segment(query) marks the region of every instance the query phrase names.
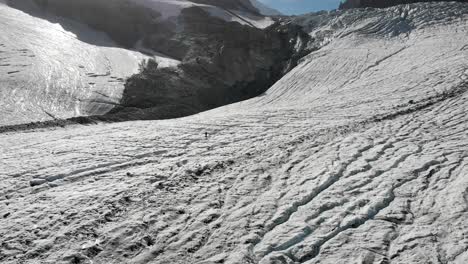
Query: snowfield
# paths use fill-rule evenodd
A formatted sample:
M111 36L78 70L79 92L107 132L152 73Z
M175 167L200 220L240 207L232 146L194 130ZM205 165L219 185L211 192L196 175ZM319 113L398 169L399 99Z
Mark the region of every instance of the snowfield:
M104 114L110 110L119 100L124 87L124 79L138 72L138 65L140 61L149 57L141 53L120 48L104 34L93 30L81 24L64 20L59 24L36 18L0 3L0 88L0 125L10 125L57 118L65 118L81 115ZM70 29L65 29L62 25L66 25L81 34L73 34Z
M161 121L144 121L69 127L0 134L0 262L8 264L65 263L249 264L348 263L445 263L462 264L468 261L468 5L461 3L427 3L393 7L382 10L364 9L299 17L296 22L305 25L311 35L328 44L321 49L306 56L301 63L262 96L181 119Z

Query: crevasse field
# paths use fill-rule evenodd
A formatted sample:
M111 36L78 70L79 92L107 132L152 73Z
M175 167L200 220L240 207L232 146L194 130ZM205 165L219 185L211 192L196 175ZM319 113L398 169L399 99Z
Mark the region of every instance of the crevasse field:
M468 39L468 5L461 3L421 3L381 9L359 9L327 14L313 14L296 18L312 35L324 38L323 47L303 58L301 63L261 96L189 117L163 121L139 121L0 133L0 262L7 264L70 263L238 264L357 263L468 263ZM24 24L16 32L18 16L0 3L0 33L8 29L10 35L0 34L0 72L16 76L14 80L2 79L0 96L12 98L7 104L16 110L21 98L34 96L37 90L17 88L6 94L20 77L31 80L36 68L54 73L54 66L60 59L40 48L50 40L36 37L41 28ZM64 44L54 50L64 54L72 50L86 57L83 72L106 73L105 65L90 60L95 48L80 44L65 33L59 35ZM109 47L99 52L128 62L112 68L123 77L136 69L141 53ZM25 71L8 57L25 55L23 62L27 64L30 56L47 57L44 62ZM16 36L32 46L26 50L14 50L11 43ZM76 73L61 69L67 88ZM67 90L66 93L85 96L91 91ZM36 43L29 39L25 28L31 28ZM112 75L96 77L105 83ZM73 63L82 64L79 57L73 56ZM65 30L57 27L49 27L53 32ZM40 20L26 22L36 25Z

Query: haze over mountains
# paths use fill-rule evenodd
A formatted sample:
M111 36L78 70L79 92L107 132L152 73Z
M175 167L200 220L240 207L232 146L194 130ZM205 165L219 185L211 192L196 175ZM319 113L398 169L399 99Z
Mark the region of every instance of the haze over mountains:
M433 2L319 12L295 17L267 17L248 1L111 1L74 1L73 11L64 1L22 1L0 5L0 45L1 125L5 125L0 136L0 262L8 264L69 263L237 264L438 263L463 264L468 262L468 114L468 4L460 2ZM60 123L60 118L104 114L87 118L94 124ZM17 125L49 119L48 125ZM130 3L131 8L119 8Z

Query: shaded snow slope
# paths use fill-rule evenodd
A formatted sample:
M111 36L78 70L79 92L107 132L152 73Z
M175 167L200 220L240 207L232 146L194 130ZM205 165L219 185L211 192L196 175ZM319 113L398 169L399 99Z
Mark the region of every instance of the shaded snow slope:
M110 110L119 100L124 87L124 79L137 72L139 61L149 57L137 52L131 51L120 48L104 34L93 30L81 24L67 21L61 21L63 25L34 17L0 3L0 87L0 125L15 124L54 118L65 118L78 115L103 114ZM71 33L70 28L79 34ZM62 25L69 27L65 29Z
M1 263L145 263L201 264L230 263L292 264L303 263L466 263L468 259L467 231L468 191L468 80L467 56L468 6L460 4L420 4L383 10L365 10L334 13L324 20L320 16L302 18L301 23L308 24L312 35L328 40L328 45L304 58L303 62L260 97L178 120L75 126L59 129L0 134L1 181L0 258Z

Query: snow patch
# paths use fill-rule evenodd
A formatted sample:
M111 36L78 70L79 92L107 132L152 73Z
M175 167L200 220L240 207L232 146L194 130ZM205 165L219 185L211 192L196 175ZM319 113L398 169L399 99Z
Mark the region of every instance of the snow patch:
M145 48L142 43L142 39L136 43L135 48L136 50L141 52L147 55L152 59L153 59L158 63L158 67L160 68L177 67L181 62L182 61L171 58L165 55L148 48Z

